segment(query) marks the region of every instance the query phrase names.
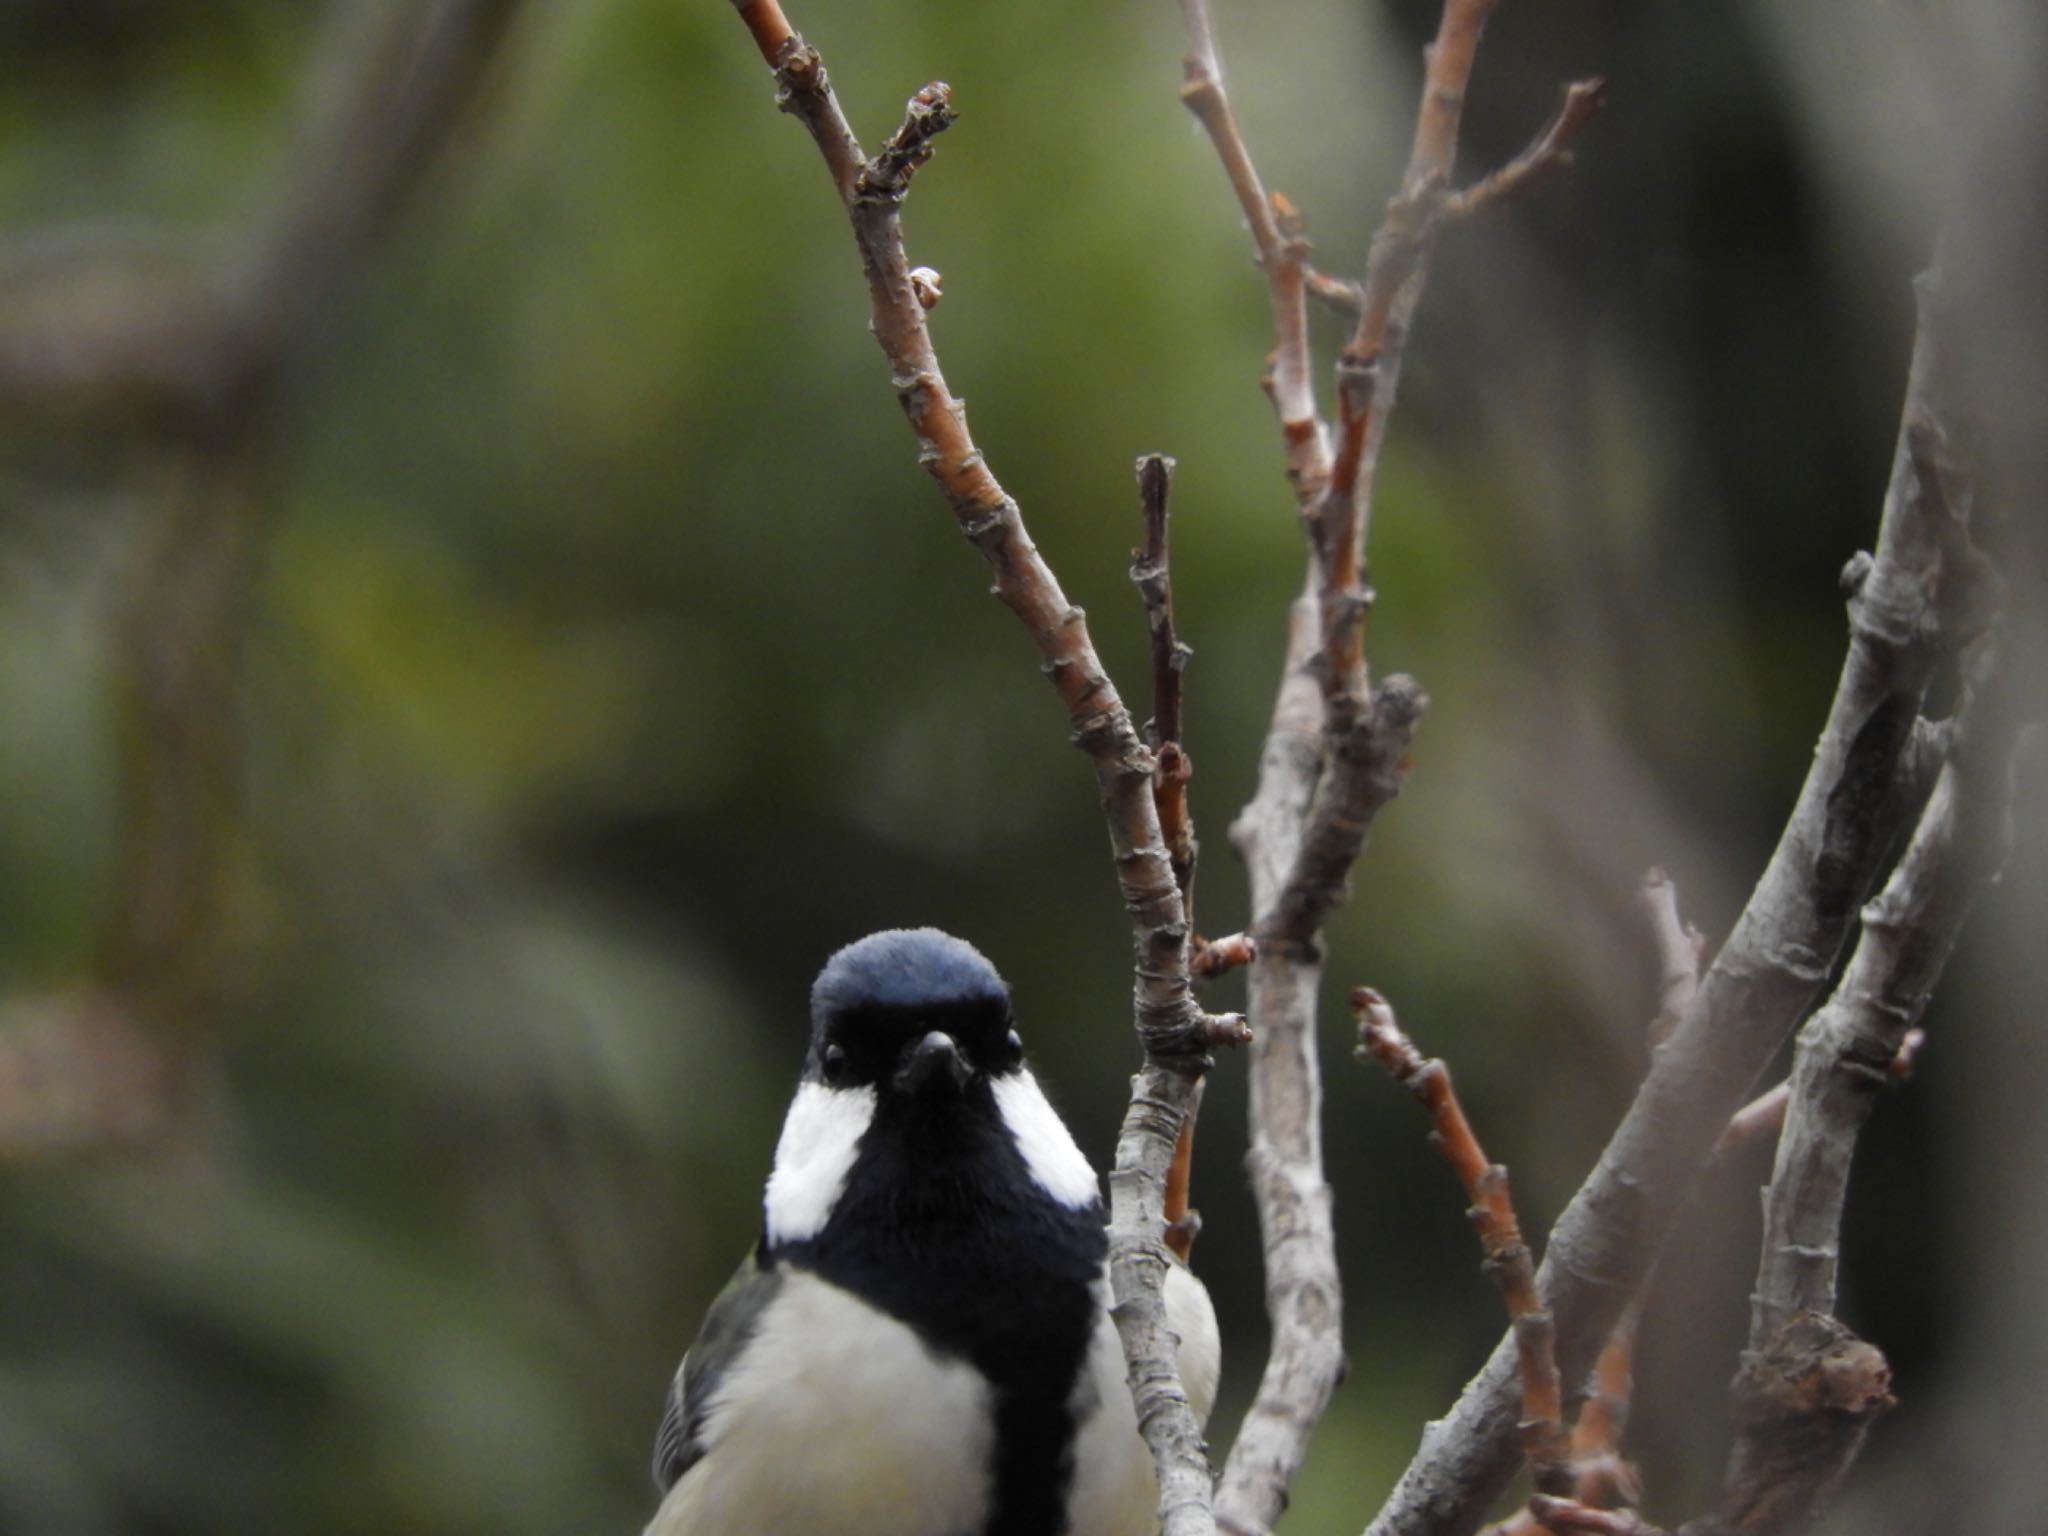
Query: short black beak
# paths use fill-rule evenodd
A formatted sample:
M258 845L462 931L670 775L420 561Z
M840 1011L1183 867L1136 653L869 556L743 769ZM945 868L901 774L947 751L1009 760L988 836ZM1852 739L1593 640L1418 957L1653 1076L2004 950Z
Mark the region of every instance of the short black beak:
M972 1067L961 1054L955 1041L942 1031L933 1030L907 1047L894 1083L899 1091L915 1096L931 1093L952 1095L964 1088L973 1075Z

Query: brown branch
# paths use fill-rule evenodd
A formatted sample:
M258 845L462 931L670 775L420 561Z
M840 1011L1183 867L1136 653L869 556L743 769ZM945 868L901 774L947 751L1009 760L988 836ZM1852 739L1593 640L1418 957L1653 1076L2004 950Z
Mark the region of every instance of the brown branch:
M1440 1059L1424 1059L1399 1026L1391 1007L1378 992L1361 986L1352 992L1352 1009L1359 1025L1359 1059L1376 1061L1430 1112L1439 1149L1451 1164L1472 1202L1469 1214L1478 1233L1484 1256L1483 1268L1500 1286L1517 1343L1522 1389L1521 1436L1538 1490L1562 1495L1574 1487L1569 1441L1563 1422L1563 1396L1555 1358L1552 1316L1538 1297L1532 1256L1514 1212L1507 1169L1487 1159L1457 1098L1448 1069Z
M1602 1349L1593 1372L1593 1388L1573 1427L1571 1446L1573 1497L1583 1504L1609 1509L1635 1506L1642 1497L1640 1474L1621 1454L1634 1388L1634 1361L1644 1299L1639 1295L1624 1311Z
M1599 1161L1552 1231L1538 1279L1558 1319L1559 1364L1568 1380L1585 1371L1645 1275L1712 1146L1823 984L1849 933L1857 905L1895 843L1902 807L1891 793L1941 641L1939 594L1949 547L1948 510L1914 462L1908 439L1941 423L1946 362L1930 288L1922 281L1923 309L1901 434L1874 555L1861 572L1849 604L1850 644L1840 682L1798 802L1754 893ZM1370 1536L1433 1536L1475 1529L1515 1469L1515 1352L1505 1338L1444 1419L1436 1423L1369 1531Z
M1153 792L1160 825L1182 901L1185 921L1194 927L1192 891L1198 853L1187 792L1194 767L1182 744L1183 676L1193 651L1178 639L1175 627L1170 571L1169 504L1174 459L1152 453L1139 459L1137 469L1145 526L1145 544L1133 554L1130 575L1143 600L1149 633L1154 711L1146 735L1158 758Z
M1559 110L1531 144L1516 157L1471 186L1451 195L1444 204L1443 218L1453 222L1469 218L1489 206L1521 193L1531 184L1571 163L1574 143L1605 103L1606 82L1598 76L1568 84Z
M1136 1020L1146 1059L1132 1090L1111 1176L1111 1277L1138 1420L1158 1466L1164 1536L1198 1536L1212 1530L1210 1477L1203 1441L1181 1385L1160 1294L1169 1257L1164 1241L1166 1180L1196 1083L1207 1066L1213 1031L1194 1000L1188 968L1190 936L1152 795L1156 765L1095 653L1081 611L1070 603L1026 532L1019 509L992 474L968 431L964 408L946 386L903 246L900 211L909 176L953 117L945 85L928 85L912 99L903 124L875 160L866 160L836 99L819 53L791 31L772 0L747 0L736 9L775 70L780 103L810 131L846 208L869 288L871 326L927 469L937 482L963 532L992 568L995 593L1022 622L1067 713L1075 740L1094 768L1111 837L1117 879L1134 928Z
M1310 516L1320 556L1323 684L1334 733L1340 735L1365 707L1363 628L1371 597L1361 576L1385 423L1394 406L1409 327L1425 286L1428 255L1437 233L1454 162L1465 96L1484 25L1498 0L1445 0L1436 37L1427 51L1424 83L1410 159L1403 181L1372 241L1355 330L1337 365L1339 415L1329 486Z
M1183 1120L1172 1163L1167 1175L1164 1195L1165 1243L1182 1263L1186 1263L1201 1226L1200 1215L1191 1205L1191 1177L1194 1136L1202 1096L1199 1085Z

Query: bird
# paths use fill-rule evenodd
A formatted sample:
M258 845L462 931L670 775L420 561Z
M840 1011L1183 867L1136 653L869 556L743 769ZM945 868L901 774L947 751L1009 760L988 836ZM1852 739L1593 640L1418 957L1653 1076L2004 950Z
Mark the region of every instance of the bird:
M675 1376L657 1437L653 1471L662 1500L644 1536L1146 1536L1158 1528L1154 1463L1136 1425L1121 1346L1109 1312L1104 1211L1098 1177L1026 1065L1009 987L976 947L931 927L873 933L833 953L811 988L808 1052L774 1152L759 1242L712 1306ZM1177 1261L1169 1266L1164 1297L1189 1401L1203 1421L1214 1403L1220 1350L1215 1315L1202 1283Z

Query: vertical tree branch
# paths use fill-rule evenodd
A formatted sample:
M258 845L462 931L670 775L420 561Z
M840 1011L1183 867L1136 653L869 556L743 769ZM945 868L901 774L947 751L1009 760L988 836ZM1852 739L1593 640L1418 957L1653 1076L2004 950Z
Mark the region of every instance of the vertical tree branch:
M1146 736L1157 757L1154 796L1163 836L1181 895L1185 921L1194 929L1193 886L1198 852L1186 790L1194 769L1182 743L1183 675L1193 651L1177 637L1170 574L1169 505L1174 459L1154 453L1139 459L1137 469L1145 526L1145 543L1134 553L1130 574L1143 600L1149 633L1154 711Z

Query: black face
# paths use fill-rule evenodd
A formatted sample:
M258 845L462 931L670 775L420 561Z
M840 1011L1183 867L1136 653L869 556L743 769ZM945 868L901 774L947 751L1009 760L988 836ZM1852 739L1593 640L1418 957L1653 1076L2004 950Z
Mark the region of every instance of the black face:
M841 950L827 963L812 992L812 1033L805 1077L835 1087L880 1086L923 1093L1017 1071L1023 1060L1022 1041L1016 1031L1008 989L990 964L972 946L932 929L881 932Z

